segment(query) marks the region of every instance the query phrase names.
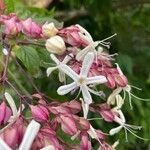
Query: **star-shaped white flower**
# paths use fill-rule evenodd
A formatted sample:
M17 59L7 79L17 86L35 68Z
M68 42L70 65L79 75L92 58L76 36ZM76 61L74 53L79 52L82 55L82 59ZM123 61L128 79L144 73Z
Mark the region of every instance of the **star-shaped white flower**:
M126 121L124 115L121 110L119 110L116 112L120 115L118 117L117 114L114 118L114 121L119 124L119 126L111 129L109 132L110 135L113 135L117 133L123 129L124 127L125 133L126 141L128 141L127 134L127 130L129 132L140 139L144 139L143 138L138 136L139 135L136 135L134 131L137 130L139 130L143 127L139 126L138 126L126 124Z
M81 91L83 96L84 101L88 104L92 103L92 98L89 91L90 91L90 87L89 89L88 85L93 84L100 84L108 82L106 78L107 77L99 75L101 76L88 77L88 74L91 66L94 60L94 54L92 53L88 53L85 57L83 61L81 71L80 69L80 74L78 74L75 72L68 66L64 64L59 66L63 72L73 79L74 81L74 82L67 85L62 85L64 86L59 87L57 91L59 95L64 95L77 88L80 88Z
M47 68L47 72L46 70L47 74L47 76L51 76L50 75L54 70L58 69L59 71L59 75L58 73L59 76L59 80L60 82L64 82L65 80L65 75L61 68L59 66L63 64L67 64L71 59L71 56L67 55L62 62L58 60L56 56L53 54L50 55L50 56L52 60L56 63L56 66L55 67L51 67Z
M105 47L109 48L110 46L110 42L106 42L107 40L117 35L115 34L107 38L100 41L94 41L89 32L81 26L77 24L76 26L79 28L81 33L79 33L81 38L86 41L88 42L88 46L86 46L83 50L79 51L77 55L76 54L76 59L79 61L84 59L85 55L89 52L95 53L94 54L97 58L97 55L103 51L103 49L100 45L99 47L99 51L96 50L96 48L99 44Z

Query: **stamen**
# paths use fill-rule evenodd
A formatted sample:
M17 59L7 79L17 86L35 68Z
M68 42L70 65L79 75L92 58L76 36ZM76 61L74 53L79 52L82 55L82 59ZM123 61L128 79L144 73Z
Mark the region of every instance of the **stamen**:
M150 99L144 99L136 96L132 93L130 92L131 95L135 98L139 100L144 101L150 102Z
M125 134L125 138L126 140L124 141L128 142L128 140L127 131L125 127L124 128Z
M130 100L132 100L130 92L127 92L129 97L129 101L130 109L133 110L133 108L132 101Z
M95 91L91 89L88 87L88 89L91 93L101 97L101 99L104 93L101 92L103 91L97 92L99 91Z
M148 140L150 140L150 139L143 138L137 135L129 129L125 127L126 129L127 130L133 135L139 139L146 141L145 140L147 141Z
M128 86L132 86L130 87L134 88L138 90L142 90L143 89L136 86L130 85Z
M102 41L102 42L112 38L118 34L117 33L113 34L113 35L106 38L100 41Z

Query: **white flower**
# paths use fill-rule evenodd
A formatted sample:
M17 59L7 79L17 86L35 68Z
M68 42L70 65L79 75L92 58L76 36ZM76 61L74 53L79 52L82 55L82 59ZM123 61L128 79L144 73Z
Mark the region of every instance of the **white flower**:
M30 146L31 147L34 140L36 136L37 135L40 128L40 124L37 122L33 120L32 120L28 126L26 130L25 134L21 143L19 147L19 150L30 150Z
M9 104L12 111L12 115L13 114L8 121L10 123L4 127L5 128L0 129L0 133L2 133L4 130L5 129L9 127L11 125L16 121L20 114L20 108L18 111L16 105L13 99L9 93L5 92L5 94L4 95L8 103ZM22 105L22 109L24 109L24 105Z
M109 131L109 134L112 135L113 135L119 132L119 130L120 132L123 127L125 131L126 141L128 141L127 135L127 131L128 131L135 136L141 139L144 139L138 136L134 133L134 130L139 130L143 127L139 126L138 126L126 124L126 121L124 115L121 110L116 111L118 112L119 116L116 115L114 118L114 121L119 124L119 126L114 128Z
M132 109L133 108L131 100L133 100L131 98L133 97L139 100L144 101L150 101L150 99L145 99L138 97L131 92L132 89L130 88L134 88L138 90L142 90L141 89L135 86L129 85L129 84L124 87L118 87L114 90L113 91L108 98L107 103L109 104L113 104L115 99L116 99L117 94L118 95L123 91L124 96L123 97L122 102L120 101L122 104L126 97L126 93L128 95L129 99L130 108ZM124 75L118 64L116 62L117 69L120 75Z
M40 124L33 120L32 120L28 126L26 130L25 134L21 143L18 149L19 150L30 150L30 149L35 138L40 128ZM1 138L0 141L0 146L1 150L12 150Z
M108 48L110 47L110 43L108 42L104 42L111 38L117 35L115 34L107 38L100 41L93 41L92 37L91 37L90 33L81 26L77 24L76 26L80 29L80 33L79 33L81 38L89 43L88 46L83 49L84 50L79 51L77 55L76 54L76 59L79 61L84 59L85 55L89 52L93 52L97 59L97 55L99 55L103 50L103 49L100 45L98 50L97 52L96 48L99 44L103 46Z
M61 55L62 54L65 52L66 48L64 40L59 36L55 35L57 36L54 36L48 39L47 40L45 45L47 50L52 53L59 54Z
M79 87L82 93L84 101L88 104L92 103L92 98L89 91L90 91L90 88L87 86L90 84L100 84L108 82L105 76L100 76L88 77L88 73L92 64L94 60L94 54L92 53L88 53L85 57L83 61L81 71L80 69L80 74L78 74L71 69L71 68L66 65L61 65L59 66L64 73L71 77L74 81L74 82L67 85L62 85L64 86L59 87L57 91L59 95L64 95L75 89Z
M54 54L51 54L50 56L52 60L56 63L56 66L55 67L51 67L47 68L47 72L46 70L47 74L47 76L51 76L50 75L54 70L58 69L59 71L59 75L58 73L59 77L59 81L62 82L66 81L65 80L65 74L59 66L63 64L67 64L71 59L71 56L67 55L61 63L57 58L56 58Z
M110 94L110 95L107 100L107 104L110 105L115 105L116 103L116 105L113 109L113 110L117 110L121 109L122 105L124 104L124 100L121 96L120 94L116 94L115 92L115 94L114 93Z
M55 26L53 22L48 24L47 23L42 26L42 31L43 35L48 36L46 37L51 37L56 35L58 31L58 30Z

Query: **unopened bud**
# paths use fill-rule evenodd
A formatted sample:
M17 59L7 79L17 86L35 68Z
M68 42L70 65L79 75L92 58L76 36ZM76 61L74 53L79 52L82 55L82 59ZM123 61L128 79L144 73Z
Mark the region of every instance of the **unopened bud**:
M52 23L46 24L45 23L42 27L42 31L43 35L47 37L51 37L56 35L58 31L53 22Z
M12 113L9 107L5 105L7 104L4 102L3 101L0 105L0 113L1 111L0 120L0 125L2 125L6 123L9 119Z
M36 121L43 122L47 121L49 117L49 112L47 108L42 105L38 104L40 105L32 106L34 105L30 105L31 113L32 111L32 116Z
M52 37L47 40L45 45L47 50L50 52L57 54L63 54L66 49L65 44L63 40L60 36L54 36Z

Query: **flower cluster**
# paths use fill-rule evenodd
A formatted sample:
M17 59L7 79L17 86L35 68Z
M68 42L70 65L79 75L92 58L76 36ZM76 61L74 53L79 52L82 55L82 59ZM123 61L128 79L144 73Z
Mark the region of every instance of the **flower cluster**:
M58 101L48 102L42 94L38 93L33 94L32 97L37 102L28 102L25 100L21 103L18 110L13 99L9 93L5 92L3 100L0 105L0 124L2 127L0 130L0 145L1 149L6 150L18 149L19 150L67 150L65 149L74 150L92 150L92 138L97 142L99 150L114 150L118 143L118 141L113 144L107 144L107 138L117 133L122 129L125 129L126 140L127 138L127 131L138 137L133 130L141 129L141 127L127 124L125 117L121 109L127 97L122 97L121 92L129 94L130 106L131 104L131 96L136 96L131 93L131 88L126 77L122 72L118 64L113 63L115 54L111 55L106 51L111 47L108 40L114 36L98 41L94 41L92 37L88 31L78 24L63 28L57 28L53 22L47 22L43 25L39 25L30 18L23 20L19 19L15 14L11 14L8 16L0 15L0 22L4 27L4 34L9 37L22 33L26 36L38 40L39 38L45 42L45 48L50 54L51 61L53 61L55 65L47 67L47 76L50 76L57 69L59 81L63 84L57 90L57 95L65 95L69 93L72 95L77 95L75 99L62 103ZM103 129L95 129L90 121L95 119L99 119L99 122L105 122L109 124L119 124L119 126L113 128L105 134ZM69 135L70 140L78 140L77 144L72 144L66 142L58 133ZM89 112L98 116L98 118L90 118ZM30 116L26 117L24 112L28 111L27 110L31 112ZM109 95L106 95L105 89L113 92Z

